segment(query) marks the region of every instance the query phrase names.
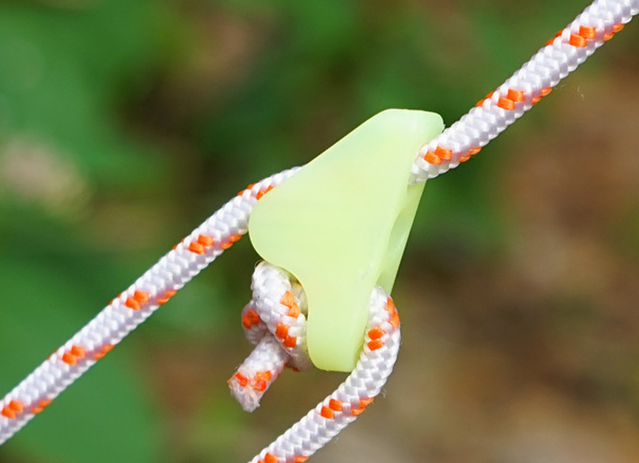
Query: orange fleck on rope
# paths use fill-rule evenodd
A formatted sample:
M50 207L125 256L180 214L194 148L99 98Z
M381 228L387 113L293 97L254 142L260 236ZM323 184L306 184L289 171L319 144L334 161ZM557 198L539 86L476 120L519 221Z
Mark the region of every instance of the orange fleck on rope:
M328 419L334 419L334 411L329 408L325 406L324 405L321 409L320 415L325 418Z
M94 355L94 359L99 360L100 360L109 352L114 348L114 345L107 344L102 347L100 351L95 353Z
M331 399L329 402L329 405L328 405L331 410L339 412L342 411L343 407L343 405L341 401L335 399Z
M427 152L424 156L424 158L427 162L431 164L440 165L442 164L442 160L432 152Z
M268 383L272 378L273 376L271 372L267 370L256 373L253 387L256 391L264 392L267 388Z
M244 327L244 328L249 329L253 326L258 324L260 321L260 317L256 311L252 309L246 313L244 317L242 317L242 323Z
M232 235L226 240L228 241L223 242L221 246L222 249L225 250L229 249L233 244L241 239L242 235Z
M86 352L84 348L80 346L74 345L70 351L71 353L77 357L82 358L86 356Z
M255 185L254 183L252 184L250 184L244 189L239 192L238 192L237 196L242 196L245 192L249 191L250 192Z
M272 379L272 375L271 371L267 370L263 371L257 372L255 378L258 380L270 381Z
M169 301L171 297L172 297L178 292L175 290L167 290L164 294L164 296L160 298L157 299L157 304L162 305Z
M12 410L7 406L8 407L4 407L0 413L3 416L10 419L14 419L17 417L16 412Z
M385 310L392 314L395 313L396 313L396 307L393 300L390 298L388 298Z
M400 321L399 315L397 311L396 307L393 301L389 298L387 303L386 310L391 314L391 318L390 323L396 330L399 327Z
M285 339L288 335L288 333L289 327L285 324L281 322L279 322L275 333L276 336L281 339Z
M587 40L584 38L578 35L574 34L572 34L568 42L571 45L579 48L583 48L587 46Z
M361 399L359 403L359 407L351 409L351 415L353 416L357 416L364 412L369 405L374 401L374 398L370 398L366 399Z
M221 248L224 250L226 250L230 248L237 240L232 240L230 239L222 243Z
M12 400L0 413L4 416L11 419L15 419L18 415L24 411L24 406L22 402L17 400Z
M533 105L538 103L541 99L549 94L552 90L552 88L545 88L540 91L540 95L533 97L532 100L531 99Z
M205 247L200 244L196 242L193 242L189 244L188 250L192 252L200 255L204 255L205 253Z
M399 316L397 312L396 312L392 314L392 317L390 323L396 330L398 328L400 324L400 320Z
M549 46L553 44L556 39L562 35L563 31L564 30L559 30L561 31L557 32L555 36L551 39L546 42L546 46Z
M284 305L290 309L291 308L296 305L295 299L293 293L290 291L286 291L282 297L280 303Z
M604 41L607 41L613 38L615 34L622 30L624 28L624 24L614 24L611 32L604 35Z
M579 30L578 35L586 39L595 39L596 37L597 31L595 27L581 26L580 26Z
M267 193L273 189L273 186L271 185L263 191L260 190L256 195L256 197L258 200L260 199Z
M71 349L63 354L61 360L71 366L76 366L78 363L78 359L84 358L86 355L86 350L80 346L74 345Z
M370 404L374 402L374 398L369 398L365 399L361 399L360 402L360 407L364 407L365 408L369 406Z
M53 402L49 399L44 399L39 401L38 405L32 408L31 411L34 414L38 414L40 413Z
M237 373L233 376L239 381L239 383L242 387L246 387L248 385L249 381L249 379L243 375L239 373Z
M514 102L521 102L525 101L525 95L523 91L517 90L509 89L507 93L507 98Z
M78 358L72 354L68 352L64 354L63 355L61 359L61 360L71 366L76 366L78 362Z
M385 345L384 344L381 340L377 339L375 340L371 340L367 345L371 351L373 351L381 348Z
M475 106L478 107L482 106L486 100L490 99L494 94L494 90L493 92L491 92L485 97L479 101L477 102Z
M452 159L452 154L453 154L452 150L443 148L439 146L438 146L435 151L435 155L444 161L448 161Z
M134 293L133 298L137 301L141 303L145 303L149 301L149 293L148 293L144 291L136 290Z
M498 101L497 106L505 110L509 110L510 111L515 109L515 102L507 98L503 97L500 97Z
M294 295L290 291L286 291L280 302L283 305L289 308L288 316L296 318L300 315L300 309L295 300Z
M385 333L385 331L379 327L377 327L372 329L368 332L368 336L372 339L378 339L382 337Z
M197 242L203 246L208 247L213 246L214 242L214 238L212 236L204 235L199 235L198 238Z
M464 156L460 156L459 161L462 163L467 161L472 157L481 151L481 147L473 147L475 148L470 148L468 154Z
M293 318L297 318L300 314L300 309L298 305L296 303L294 306L289 309L288 316Z
M125 301L125 305L133 310L139 311L141 309L141 305L140 304L136 299L130 297Z
M286 336L286 337L283 342L283 344L285 347L292 348L296 347L297 343L297 338L292 336Z

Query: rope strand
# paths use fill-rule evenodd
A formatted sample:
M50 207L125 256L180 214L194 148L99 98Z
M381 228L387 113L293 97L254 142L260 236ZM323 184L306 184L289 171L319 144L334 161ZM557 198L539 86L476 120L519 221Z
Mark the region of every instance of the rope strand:
M55 352L0 401L0 445L11 437L47 406L67 387L104 356L128 334L138 326L188 282L247 232L248 218L255 204L266 192L294 174L297 169L291 169L274 175L246 188L187 236L126 290L115 298L90 322Z
M448 171L467 161L549 93L556 85L624 27L639 11L639 0L596 0L570 24L553 38L511 77L493 92L489 94L457 122L419 150L411 171L411 183L424 182Z

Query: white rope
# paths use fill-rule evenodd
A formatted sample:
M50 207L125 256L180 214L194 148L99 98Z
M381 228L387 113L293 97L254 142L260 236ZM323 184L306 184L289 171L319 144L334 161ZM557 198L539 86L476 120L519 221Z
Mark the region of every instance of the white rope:
M256 346L252 353L239 368L237 372L228 382L233 394L245 410L251 412L256 409L263 394L286 366L299 370L309 369L311 365L306 346L306 321L307 307L305 295L299 282L282 270L263 261L256 268L253 275L252 286L253 297L242 313L242 322L247 339Z
M82 329L55 352L0 401L0 444L5 442L48 405L68 386L99 360L110 350L204 268L221 254L246 232L248 218L257 200L267 191L293 175L297 169L291 169L267 178L241 192L197 228L125 291L118 296Z
M369 318L365 332L364 345L355 369L336 391L321 402L303 418L253 459L250 463L303 462L359 416L379 393L393 369L398 353L400 341L399 319L394 303L381 287L376 287L371 296L369 307ZM253 274L253 298L244 310L242 320L249 340L257 346L229 382L232 392L246 410L252 411L258 406L260 398L288 363L295 368L303 358L308 363L303 335L305 331L305 299L298 282L283 270L262 261ZM299 336L296 343L286 346L286 336ZM287 335L278 334L278 326L289 326Z
M639 0L596 0L570 24L552 39L509 79L458 121L448 128L438 137L422 147L418 153L411 172L411 183L422 182L444 173L469 159L552 90L559 82L575 69L616 33L639 12Z
M46 407L63 390L110 350L189 281L246 232L248 218L257 200L271 188L293 175L298 167L272 176L244 190L196 229L125 291L119 295L88 324L52 355L0 401L0 446ZM437 138L420 149L412 169L411 182L422 182L441 174L467 160L529 109L600 46L617 32L639 12L639 0L597 0L572 23L500 87ZM300 463L353 420L379 391L392 368L399 342L399 330L388 331L389 313L379 309L393 303L376 288L371 299L371 312L364 349L357 367L341 387L252 461L265 463L288 462ZM301 315L276 314L283 306L281 296L272 302L270 316L268 310L259 316L258 327L248 327L248 337L258 343L258 351L247 360L239 373L260 390L267 375L255 378L261 360L274 372L281 371L285 362L304 368L303 342L304 304L302 291L290 277L279 275L278 291L289 286ZM235 376L229 381L246 408L256 407L262 392L250 398L238 389L245 381ZM245 316L262 305L261 295L271 290L271 283L259 284L254 282L254 298L244 311ZM295 346L287 350L280 347L276 324L283 321L289 322L287 335L296 338ZM370 329L382 326L384 348L371 349ZM399 324L395 311L390 318L391 328ZM276 374L263 385L269 386ZM273 354L277 346L281 354Z

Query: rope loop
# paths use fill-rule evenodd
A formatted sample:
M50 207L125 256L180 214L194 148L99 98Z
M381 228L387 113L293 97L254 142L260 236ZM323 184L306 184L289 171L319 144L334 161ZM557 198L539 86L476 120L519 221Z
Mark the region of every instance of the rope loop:
M242 310L242 323L246 338L256 347L228 382L232 393L245 410L251 412L258 408L261 397L286 366L298 371L310 368L311 364L306 345L306 322L307 306L304 292L299 282L290 274L282 269L262 261L254 271L252 283L252 299Z
M338 389L320 403L297 423L253 459L250 463L303 462L359 416L380 392L395 364L400 343L399 317L393 301L381 287L376 286L371 296L369 306L369 318L363 338L363 347L356 367ZM308 369L311 364L307 352L305 338L307 307L304 291L299 282L288 272L263 261L256 268L253 275L252 298L242 312L242 323L246 336L255 347L252 352L229 380L230 389L245 410L252 411L257 408L264 393L287 366L297 370Z

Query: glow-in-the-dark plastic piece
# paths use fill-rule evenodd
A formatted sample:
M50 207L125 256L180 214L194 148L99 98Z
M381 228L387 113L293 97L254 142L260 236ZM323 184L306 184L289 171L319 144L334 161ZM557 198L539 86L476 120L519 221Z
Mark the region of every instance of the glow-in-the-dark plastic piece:
M253 245L262 258L291 272L301 283L306 292L309 306L307 339L310 358L318 368L335 371L350 371L354 368L364 337L369 299L376 283L390 293L424 185L408 185L410 170L417 150L442 132L444 123L439 115L428 112L392 109L382 112L367 121L258 201L249 220L249 233Z

